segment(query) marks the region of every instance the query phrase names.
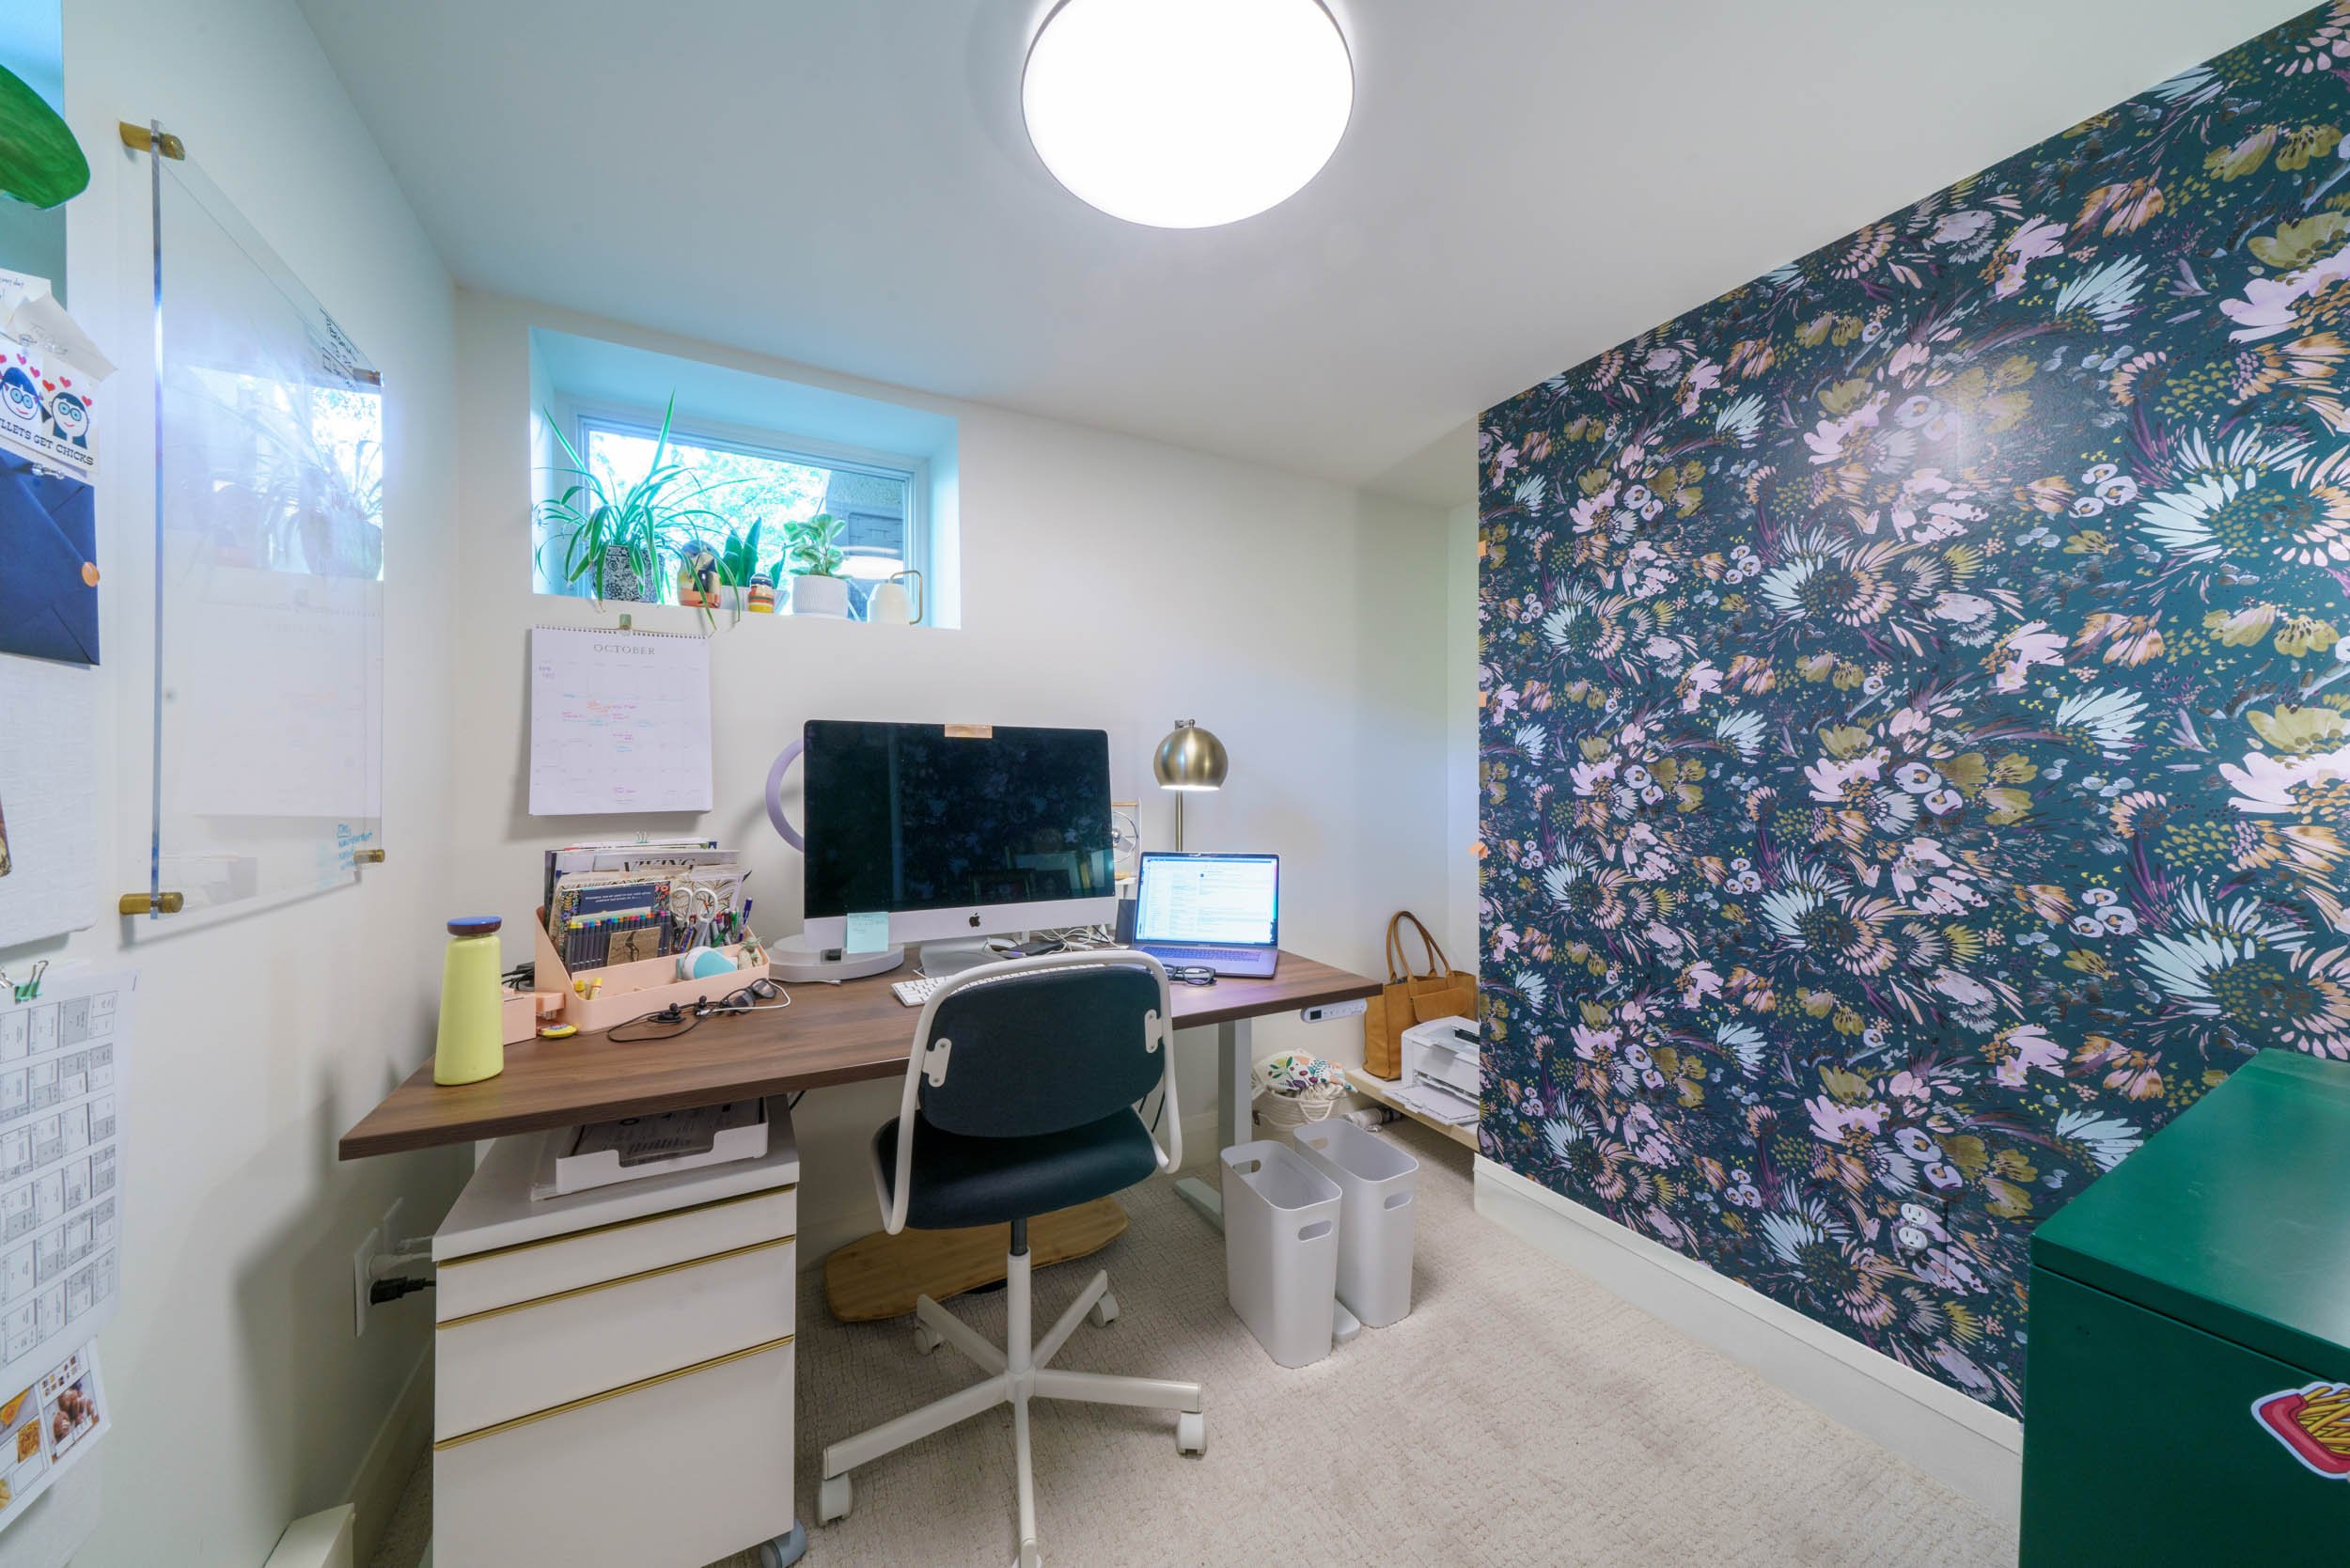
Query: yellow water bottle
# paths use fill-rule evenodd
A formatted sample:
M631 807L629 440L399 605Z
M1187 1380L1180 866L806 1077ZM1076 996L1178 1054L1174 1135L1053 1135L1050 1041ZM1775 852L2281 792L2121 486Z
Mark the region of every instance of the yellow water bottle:
M502 922L496 917L469 917L449 920L434 1068L434 1083L445 1086L467 1084L494 1077L503 1071L501 950L496 934Z

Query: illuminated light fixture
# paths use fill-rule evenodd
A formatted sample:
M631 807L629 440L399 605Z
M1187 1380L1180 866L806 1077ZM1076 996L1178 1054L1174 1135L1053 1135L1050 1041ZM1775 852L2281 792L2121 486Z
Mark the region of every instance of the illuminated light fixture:
M1153 756L1153 776L1162 789L1176 792L1174 846L1180 853L1183 842L1183 799L1187 793L1219 791L1229 776L1229 755L1221 741L1190 719L1178 719L1172 731L1161 742Z
M1320 0L1061 0L1031 44L1022 86L1027 133L1049 172L1073 195L1112 216L1158 227L1193 228L1229 224L1266 211L1301 190L1326 165L1348 125L1355 87L1345 38Z

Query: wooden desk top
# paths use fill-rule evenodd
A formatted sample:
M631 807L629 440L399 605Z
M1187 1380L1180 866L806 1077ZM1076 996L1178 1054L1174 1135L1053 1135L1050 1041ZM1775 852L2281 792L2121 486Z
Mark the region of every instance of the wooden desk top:
M900 1005L888 987L906 971L836 985L792 985L791 1008L707 1019L673 1041L615 1043L603 1034L509 1044L501 1075L468 1086L436 1087L429 1060L341 1137L337 1155L346 1160L863 1080L899 1077L904 1071L918 1010ZM1197 1027L1376 995L1380 986L1370 979L1284 951L1271 980L1221 979L1214 987L1173 986L1177 1027Z

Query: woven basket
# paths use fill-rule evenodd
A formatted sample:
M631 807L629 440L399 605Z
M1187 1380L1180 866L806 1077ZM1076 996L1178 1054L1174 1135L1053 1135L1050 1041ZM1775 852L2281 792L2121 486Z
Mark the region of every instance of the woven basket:
M1253 1112L1260 1125L1283 1133L1342 1112L1350 1097L1341 1070L1322 1058L1285 1052L1257 1062L1254 1072Z

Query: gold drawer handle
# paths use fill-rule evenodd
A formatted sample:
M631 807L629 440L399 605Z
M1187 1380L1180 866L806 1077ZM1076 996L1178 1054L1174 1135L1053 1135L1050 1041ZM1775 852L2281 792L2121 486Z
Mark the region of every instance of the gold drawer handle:
M795 1183L671 1210L605 1223L558 1234L510 1244L443 1261L436 1265L443 1270L570 1242L590 1236L648 1225L689 1215L766 1199L796 1191Z
M560 1301L791 1245L796 1235L787 1235L627 1275L439 1321L435 1327L440 1331Z
M582 1397L540 1411L521 1416L433 1443L435 1453L534 1423L776 1350L792 1343L792 1336L787 1336L678 1370L648 1377L612 1389Z

